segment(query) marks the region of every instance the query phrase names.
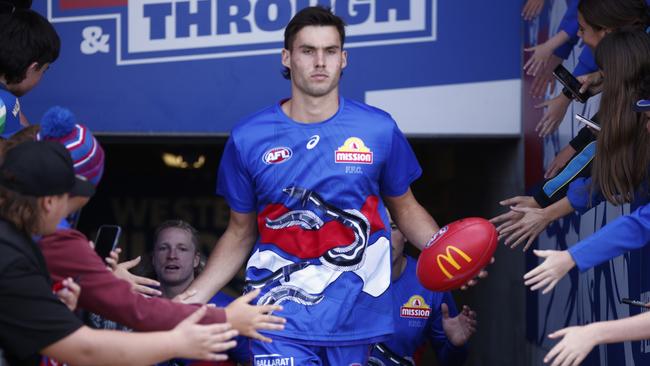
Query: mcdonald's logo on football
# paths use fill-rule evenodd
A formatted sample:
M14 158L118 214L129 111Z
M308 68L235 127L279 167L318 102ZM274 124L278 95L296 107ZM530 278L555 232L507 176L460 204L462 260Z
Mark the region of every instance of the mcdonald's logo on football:
M442 263L443 259L449 265L450 265L456 270L460 270L461 266L456 259L452 254L452 250L454 252L468 263L472 262L472 258L463 251L455 246L449 245L446 249L446 254L438 254L436 258L437 263L440 269L445 275L448 279L452 279L453 276Z

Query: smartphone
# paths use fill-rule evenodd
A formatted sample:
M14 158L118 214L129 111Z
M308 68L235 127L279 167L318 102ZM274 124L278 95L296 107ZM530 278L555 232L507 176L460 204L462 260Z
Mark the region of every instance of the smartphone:
M621 301L621 302L626 304L640 307L649 308L645 303L639 300L634 300L627 298L623 298Z
M116 248L119 241L119 237L121 233L121 227L116 225L102 225L99 229L94 243L95 245L95 250L102 260L110 255L110 252Z
M595 130L600 131L601 129L598 123L591 120L579 114L576 114L575 117L577 121L586 125L594 129Z
M564 66L560 64L554 69L553 74L573 95L576 99L584 104L591 95L588 91L581 93L579 91L582 85Z

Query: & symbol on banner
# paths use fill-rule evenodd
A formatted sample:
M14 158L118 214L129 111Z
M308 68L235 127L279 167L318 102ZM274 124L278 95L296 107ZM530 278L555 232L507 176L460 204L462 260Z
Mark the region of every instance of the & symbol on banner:
M98 52L107 53L109 52L109 46L108 42L111 35L103 34L102 28L97 26L90 26L83 29L82 34L83 39L84 39L81 43L80 48L82 53L88 55L94 54Z

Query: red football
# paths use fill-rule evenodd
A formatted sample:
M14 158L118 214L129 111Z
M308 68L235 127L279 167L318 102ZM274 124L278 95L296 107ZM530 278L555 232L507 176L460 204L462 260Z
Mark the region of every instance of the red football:
M422 285L426 288L433 291L445 291L458 288L476 276L488 264L496 249L498 236L494 225L485 219L473 217L452 222L435 233L420 255L417 264L417 275Z

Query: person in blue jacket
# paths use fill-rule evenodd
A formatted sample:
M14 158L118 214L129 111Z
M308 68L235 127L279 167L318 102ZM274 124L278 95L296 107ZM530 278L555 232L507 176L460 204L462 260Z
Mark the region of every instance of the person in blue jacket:
M416 259L405 254L404 250L407 240L391 219L391 260L392 264L391 283L393 290L393 316L395 323L395 332L389 340L375 345L368 364L372 366L413 365L417 362L416 352L429 341L435 352L438 363L443 366L461 366L467 358L467 342L477 329L476 313L464 305L459 315L451 292L436 292L425 289L420 283L416 275Z
M555 285L569 270L575 266L584 271L631 250L645 246L650 240L650 212L648 187L649 156L647 144L650 137L650 104L647 100L650 96L650 64L643 78L639 94L646 98L637 101L632 108L636 115L635 122L631 129L618 126L617 133L639 136L643 136L626 143L626 147L636 145L643 150L632 158L632 164L628 165L633 172L627 173L637 177L638 182L628 183L627 187L641 187L633 191L629 188L625 190L619 188L615 195L610 189L602 189L603 181L610 181L604 186L616 186L624 188L625 184L616 181L617 172L608 172L603 169L596 171L594 176L599 182L600 190L592 189L593 182L591 178L576 180L569 189L567 200L576 211L582 213L606 199L612 203L632 202L635 209L631 214L622 216L602 228L566 251L536 251L537 255L546 259L543 263L525 275L526 283L534 290L544 287L544 293L550 291ZM650 58L650 36L642 32L641 39L645 42L646 56ZM602 145L610 151L617 151L603 141ZM624 162L614 162L616 166L625 167ZM643 49L643 45L630 43L630 47L635 46ZM607 166L605 161L600 166Z
M575 266L584 271L628 251L645 246L650 242L650 208L647 191L648 187L646 167L646 181L641 188L635 192L636 201L644 202L630 214L620 217L566 251L540 251L536 254L546 258L544 262L526 275L528 285L533 285L532 289L546 287L545 292L549 291L569 270ZM596 322L587 325L567 327L548 335L552 339L561 339L544 358L545 363L553 361L552 365L578 365L596 345L645 339L650 338L650 313L646 312L624 319ZM588 179L574 182L572 199L578 210L584 210L594 203L605 199L605 195L585 189L591 184ZM641 115L640 124L650 136L650 72L645 73L641 93L644 98L634 103L634 110Z
M517 246L521 237L531 231L519 230L522 226L535 226L536 235L529 236L524 249L527 249L537 235L550 222L569 213L572 209L566 198L568 188L573 181L590 176L596 149L596 134L585 126L570 143L562 149L548 166L544 176L545 180L533 196L515 196L499 202L503 206L515 208L490 220L497 225L497 229L508 245ZM591 53L591 48L595 48L606 35L619 28L635 29L641 31L649 24L647 3L640 0L626 0L621 2L584 0L580 2L577 19L580 25L579 35L588 46L585 51ZM560 95L540 105L550 107L538 126L544 134L549 133L559 125L571 100L571 95ZM530 209L545 214L548 222L544 224L534 224L526 221L520 209ZM597 82L593 79L579 78L583 83L583 89ZM598 76L599 87L603 87L602 74L599 70L589 77ZM591 119L601 121L603 117L599 114ZM557 101L565 101L560 111ZM615 86L617 79L611 84Z

